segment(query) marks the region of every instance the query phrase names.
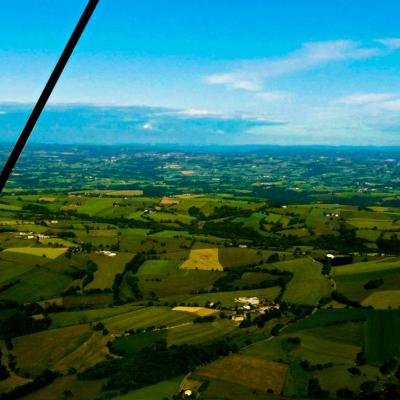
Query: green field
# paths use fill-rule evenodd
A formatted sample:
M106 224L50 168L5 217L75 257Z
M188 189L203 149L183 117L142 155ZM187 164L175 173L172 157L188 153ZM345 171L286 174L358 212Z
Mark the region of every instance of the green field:
M329 295L332 290L329 280L321 274L321 264L310 258L306 257L282 262L273 265L280 270L293 273L293 278L288 284L282 299L291 303L316 305L320 299Z
M113 399L118 400L160 400L172 397L178 391L182 376L177 377L167 381L163 381L153 385L118 396Z
M137 274L139 275L154 274L166 274L178 270L178 263L173 261L167 260L148 260L140 266L140 267Z
M54 259L58 257L64 253L68 249L66 248L62 248L30 247L17 247L13 248L8 248L2 251L5 252L20 253L35 256L47 258L52 259Z
M379 365L386 361L391 357L396 356L400 356L400 344L397 333L400 332L400 310L384 310L371 312L365 325L365 348L368 362L374 365Z

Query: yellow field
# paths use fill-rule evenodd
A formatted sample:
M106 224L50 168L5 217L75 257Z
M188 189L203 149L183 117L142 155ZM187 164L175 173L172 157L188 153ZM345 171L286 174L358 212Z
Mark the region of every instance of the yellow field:
M238 384L252 389L264 391L272 389L276 395L281 392L284 384L288 367L286 364L264 360L248 356L235 354L218 360L195 371L197 375L204 376L210 379L216 379L227 382Z
M218 312L217 310L207 308L203 307L190 307L182 306L178 306L174 308L171 310L177 311L181 311L195 313L196 315L203 316L207 316L212 315Z
M10 252L26 254L36 256L42 257L43 255L47 258L52 259L54 259L65 253L67 250L67 248L51 248L31 247L17 247L13 248L8 248L2 251L5 252Z
M208 249L199 249L191 250L190 253L189 258L181 264L180 269L185 269L214 270L223 271L223 266L220 264L218 256L218 248L212 248Z
M167 197L163 197L160 201L160 205L171 205L178 204L179 202L179 200L174 198Z

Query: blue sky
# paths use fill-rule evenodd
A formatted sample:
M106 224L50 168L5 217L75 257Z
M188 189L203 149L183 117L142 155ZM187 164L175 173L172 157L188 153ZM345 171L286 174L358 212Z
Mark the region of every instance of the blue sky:
M63 140L63 135L57 134L57 127L70 123L69 129L84 132L90 128L90 139L100 140L105 130L109 131L107 143L118 141L119 132L123 132L123 142L163 141L193 143L239 143L400 145L400 2L393 0L331 0L282 0L278 1L258 0L100 0L99 6L51 99L53 114L36 128L33 140L55 142ZM4 103L31 103L36 100L86 3L81 0L0 0L0 104L0 135L7 139L15 138L30 107L23 107L17 112ZM79 120L83 102L88 105L84 122ZM60 103L81 103L76 109L69 107L55 107ZM97 125L100 109L104 114L103 125Z

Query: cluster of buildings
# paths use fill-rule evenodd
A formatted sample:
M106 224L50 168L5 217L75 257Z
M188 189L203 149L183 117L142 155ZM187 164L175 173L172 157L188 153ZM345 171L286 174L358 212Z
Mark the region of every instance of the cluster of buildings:
M16 236L16 238L20 238L30 240L40 240L47 239L51 238L51 236L40 233L28 232L18 232Z
M236 322L240 322L247 319L247 313L255 313L264 314L268 313L271 309L279 309L279 304L271 303L266 302L261 300L257 297L239 297L235 299L235 303L239 304L234 308L232 316L232 320Z
M103 256L112 257L116 257L117 255L117 253L106 250L100 250L102 251L98 251L97 254Z

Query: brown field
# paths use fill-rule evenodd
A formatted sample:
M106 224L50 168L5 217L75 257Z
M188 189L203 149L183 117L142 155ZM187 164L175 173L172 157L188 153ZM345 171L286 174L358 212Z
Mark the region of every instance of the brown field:
M190 170L185 170L181 171L181 174L184 175L190 175L194 174L194 171Z
M286 364L264 360L239 354L235 354L218 360L208 365L197 370L196 374L210 379L214 379L244 386L254 390L260 390L265 392L269 389L273 390L275 394L281 393L286 377L288 367Z
M176 311L182 311L187 312L194 313L199 316L207 316L212 315L218 312L219 311L203 307L190 307L182 306L178 306L174 308L171 310Z
M163 197L160 201L160 205L166 205L166 206L170 205L179 204L180 201L178 199L167 197Z
M216 270L223 271L223 266L220 264L218 256L218 248L211 248L207 249L195 249L190 251L189 258L181 264L180 269L188 269L211 270Z

